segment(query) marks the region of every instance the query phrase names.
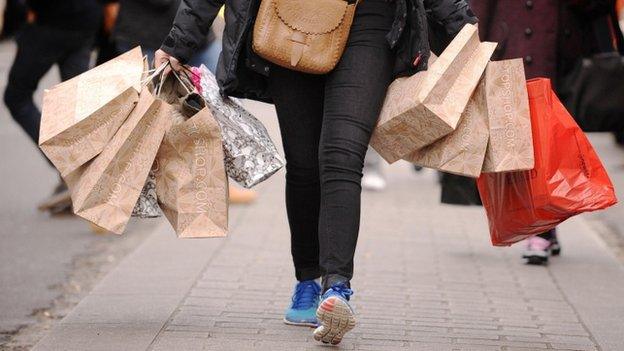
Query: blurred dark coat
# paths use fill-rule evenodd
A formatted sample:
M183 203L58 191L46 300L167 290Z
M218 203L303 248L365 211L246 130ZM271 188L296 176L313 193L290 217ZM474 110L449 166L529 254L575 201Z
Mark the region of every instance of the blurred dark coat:
M615 0L470 0L471 7L479 19L480 34L483 39L500 43L493 58L498 59L516 58L520 57L524 59L527 78L539 77L547 77L556 81L570 71L580 57L589 55L596 50L596 40L592 26L592 22L609 13L615 6Z
M139 45L147 49L154 50L158 48L168 33L171 27L181 0L119 0L120 6L119 13L113 34L114 42L122 43L126 46L133 47Z
M32 10L35 14L35 22L37 25L55 28L65 30L87 32L95 34L100 25L102 16L102 5L111 0L27 0L26 3L28 9Z

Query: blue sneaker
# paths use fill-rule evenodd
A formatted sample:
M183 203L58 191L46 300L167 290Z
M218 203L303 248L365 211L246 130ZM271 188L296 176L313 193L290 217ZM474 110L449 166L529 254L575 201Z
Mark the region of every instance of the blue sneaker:
M316 311L319 304L321 288L317 282L313 280L297 282L292 299L292 304L286 312L284 319L284 323L291 325L307 326L316 327L317 325Z
M347 287L344 283L340 283L333 286L323 294L321 303L316 313L317 318L320 325L313 333L315 340L334 345L339 344L346 333L354 328L356 323L353 310L348 302L353 291Z

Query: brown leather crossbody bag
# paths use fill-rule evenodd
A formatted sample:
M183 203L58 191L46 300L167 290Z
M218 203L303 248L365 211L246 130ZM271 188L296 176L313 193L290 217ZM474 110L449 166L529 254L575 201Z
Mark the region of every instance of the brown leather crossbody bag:
M262 0L259 9L253 31L253 50L261 57L277 65L294 70L314 74L326 74L334 68L342 55L348 38L358 0Z

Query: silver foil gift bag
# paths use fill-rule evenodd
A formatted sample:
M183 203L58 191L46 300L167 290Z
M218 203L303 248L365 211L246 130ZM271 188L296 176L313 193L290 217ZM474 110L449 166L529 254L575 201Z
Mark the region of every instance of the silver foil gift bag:
M151 170L148 175L148 177L135 206L132 213L132 217L147 218L154 218L162 216L162 213L158 203L156 191L155 175L154 170Z
M268 178L284 166L284 159L279 154L264 125L250 113L242 107L240 103L235 99L221 96L215 76L203 65L199 68L200 80L198 90L206 101L208 106L221 128L226 170L228 176L246 188L250 188ZM193 69L196 73L198 69Z

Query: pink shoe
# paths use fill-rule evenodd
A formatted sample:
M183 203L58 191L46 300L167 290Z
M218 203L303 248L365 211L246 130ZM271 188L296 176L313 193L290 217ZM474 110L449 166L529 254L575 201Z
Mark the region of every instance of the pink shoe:
M548 263L549 256L551 255L552 245L551 241L545 239L538 236L533 236L525 240L526 244L526 248L523 254L523 258L526 259L528 264L534 264L539 265Z

